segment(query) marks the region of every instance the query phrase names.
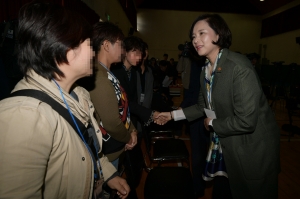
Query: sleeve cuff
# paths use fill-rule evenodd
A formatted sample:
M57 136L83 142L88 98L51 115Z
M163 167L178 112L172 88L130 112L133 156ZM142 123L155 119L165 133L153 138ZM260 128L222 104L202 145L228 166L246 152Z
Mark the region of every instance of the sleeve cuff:
M105 181L105 183L106 185L108 181L117 176L119 176L119 173L117 171Z
M173 115L174 121L182 120L186 119L186 118L182 109L178 110L174 110L173 112Z
M212 120L213 122L213 119L209 121L209 125L213 127Z

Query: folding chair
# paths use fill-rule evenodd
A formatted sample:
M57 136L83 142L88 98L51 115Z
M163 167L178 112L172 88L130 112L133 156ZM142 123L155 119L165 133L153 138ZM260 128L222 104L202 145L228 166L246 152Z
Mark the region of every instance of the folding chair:
M180 161L183 166L185 162L188 168L189 166L189 153L183 140L179 139L175 139L174 136L173 132L170 130L162 130L154 129L156 130L152 130L148 133L144 133L144 139L148 156L150 160L150 164L152 167L153 163L158 163L158 167L159 165L160 167L163 162L177 161L176 162Z

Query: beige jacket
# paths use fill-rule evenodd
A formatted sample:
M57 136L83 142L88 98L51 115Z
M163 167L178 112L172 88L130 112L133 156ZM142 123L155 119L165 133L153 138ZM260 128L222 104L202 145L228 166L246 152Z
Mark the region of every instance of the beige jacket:
M34 98L20 96L5 99L0 102L0 198L42 198L46 199L85 198L91 198L93 178L93 166L91 157L83 142L68 122L48 105ZM86 125L90 120L95 128L98 139L102 142L102 135L93 116L94 108L88 92L84 89L80 87L75 87L74 92L78 95L79 103L67 93L63 92L73 114L78 118ZM63 100L57 87L53 81L49 81L33 72L31 72L28 82L24 79L17 84L14 91L24 89L32 89L41 90L49 95L64 106ZM102 157L100 160L105 180L112 176L116 171L106 157Z

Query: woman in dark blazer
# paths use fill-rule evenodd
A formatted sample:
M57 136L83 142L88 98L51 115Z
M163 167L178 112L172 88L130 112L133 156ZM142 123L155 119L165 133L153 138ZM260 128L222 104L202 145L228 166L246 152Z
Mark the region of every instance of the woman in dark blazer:
M197 18L192 25L190 35L193 45L200 56L206 56L207 60L200 78L201 87L198 102L197 104L187 108L170 112L162 113L158 116L163 117L168 121L174 118L175 121L183 119L191 121L205 115L204 108L209 109L215 113L215 118L211 118L207 117L204 121L205 127L216 133L222 149L231 192L232 198L239 199L278 198L278 174L280 170L279 151L279 129L261 87L259 79L249 60L243 55L228 50L231 44L231 32L223 18L216 14L206 14Z

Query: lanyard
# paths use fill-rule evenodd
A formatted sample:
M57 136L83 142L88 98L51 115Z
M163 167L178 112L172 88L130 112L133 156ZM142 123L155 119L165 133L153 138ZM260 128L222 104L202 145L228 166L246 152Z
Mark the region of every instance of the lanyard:
M206 60L205 67L206 67L205 72L205 76L204 83L206 84L207 96L207 98L210 111L211 110L213 109L212 104L212 99L211 94L212 96L212 90L215 73L215 70L222 54L222 50L221 49L217 57L212 71L213 71L210 77L209 76L209 67L212 67L211 64L208 59Z
M99 61L99 64L103 66L111 76L113 76L117 81L117 79L114 75L103 63Z
M85 145L88 150L90 155L93 162L94 168L94 178L98 178L99 177L97 173L100 171L100 161L98 157L99 163L95 160L95 158L91 149L88 145L75 119L66 100L64 96L61 88L57 82L53 79L53 80L57 86L59 90L65 104L72 119L77 129L78 133Z

